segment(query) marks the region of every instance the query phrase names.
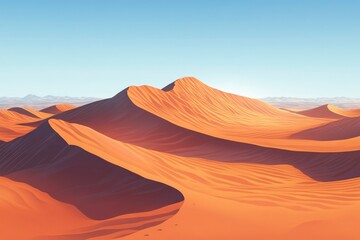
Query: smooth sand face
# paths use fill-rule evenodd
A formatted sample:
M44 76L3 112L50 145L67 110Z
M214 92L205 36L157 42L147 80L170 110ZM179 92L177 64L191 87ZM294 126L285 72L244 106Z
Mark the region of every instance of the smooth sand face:
M18 112L16 117L3 114L2 123L12 121L14 125L6 125L9 129L20 123L38 122L32 126L34 131L9 142L0 143L0 202L0 209L10 221L0 221L0 237L6 239L182 239L277 239L281 240L324 239L359 239L360 205L360 165L358 161L360 155L357 110L349 111L338 109L331 110L342 118L324 115L306 116L281 110L259 101L222 92L211 88L192 78L183 78L161 90L146 86L129 88L112 98L60 113L48 120L30 117Z

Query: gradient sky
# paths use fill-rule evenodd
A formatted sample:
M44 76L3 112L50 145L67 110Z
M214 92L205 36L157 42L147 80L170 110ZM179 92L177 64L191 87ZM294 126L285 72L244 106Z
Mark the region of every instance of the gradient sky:
M23 96L27 94L110 97L130 85L151 85L160 88L182 76L195 76L207 84L220 89L251 97L280 96L303 97L333 97L338 96L359 97L360 83L360 1L332 0L243 1L179 0L62 0L0 1L0 96Z

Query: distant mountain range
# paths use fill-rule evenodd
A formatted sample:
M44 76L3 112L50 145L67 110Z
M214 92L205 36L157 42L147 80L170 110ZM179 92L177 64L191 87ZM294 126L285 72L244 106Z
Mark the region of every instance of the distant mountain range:
M65 103L71 104L77 106L83 105L94 101L100 100L99 98L87 97L78 97L56 96L52 96L50 95L42 97L30 94L24 97L0 97L0 109L5 109L13 107L29 107L37 109L39 109L52 105L56 104Z
M293 110L300 109L308 109L317 107L322 105L329 104L334 105L341 108L349 109L353 109L360 108L360 98L353 98L339 97L329 98L323 97L325 98L302 98L282 97L269 97L263 98L261 100L280 108L295 109Z
M316 107L323 105L328 104L334 105L341 108L350 109L360 108L360 98L349 98L343 97L325 98L304 98L282 97L268 97L259 99L279 108L284 108L298 110L308 109ZM13 107L30 107L36 109L41 109L47 107L51 105L65 103L71 104L76 106L80 106L88 103L96 101L101 100L100 98L90 97L79 97L57 96L48 95L43 97L38 96L30 94L24 97L0 97L0 109L7 109Z

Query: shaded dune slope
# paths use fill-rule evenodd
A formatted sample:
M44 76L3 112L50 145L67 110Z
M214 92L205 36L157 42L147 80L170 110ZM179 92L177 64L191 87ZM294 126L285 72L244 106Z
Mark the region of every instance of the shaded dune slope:
M57 200L72 204L87 216L94 219L104 219L127 213L147 211L152 210L171 204L182 201L184 197L177 190L160 183L145 179L140 176L105 161L75 146L70 146L46 123L26 136L15 140L0 147L0 156L2 160L0 164L0 174L16 181L25 182L40 190L48 193Z
M360 136L360 116L355 118L347 118L332 122L322 126L302 131L291 136L293 138L302 139L306 139L324 141L337 140L353 138Z

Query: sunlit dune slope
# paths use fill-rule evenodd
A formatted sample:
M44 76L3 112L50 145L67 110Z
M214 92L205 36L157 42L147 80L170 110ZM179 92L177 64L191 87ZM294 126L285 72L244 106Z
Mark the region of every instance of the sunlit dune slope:
M29 132L34 129L34 127L22 125L22 123L26 123L31 122L38 121L39 119L35 117L29 117L31 116L21 114L17 112L6 110L0 110L0 141L9 141L25 134Z
M353 138L358 138L360 135L360 116L355 118L347 118L338 120L316 128L308 129L292 135L293 138L303 139L318 140L322 141L337 140ZM360 143L360 141L357 142Z
M149 86L134 87L130 87L128 91L128 96L135 105L147 111L179 126L213 136L236 141L243 141L243 137L252 138L280 138L288 136L290 132L295 132L302 129L323 124L325 120L308 118L276 108L268 104L255 99L248 98L220 91L206 85L194 78L190 77L177 80L163 91Z
M348 117L360 117L360 109L350 110L342 109L332 105L327 104L313 109L297 112L299 114L306 116L319 118L340 119Z
M41 112L50 114L54 114L54 115L76 108L76 106L69 104L59 104L55 105L45 108L39 111Z
M59 135L70 145L75 145L116 165L120 166L147 178L161 182L180 190L185 195L185 202L179 213L161 225L141 231L125 239L141 239L145 237L152 239L217 239L222 236L228 239L237 239L243 237L251 239L267 239L275 237L279 239L298 239L311 233L320 235L318 239L337 239L331 237L346 236L346 231L349 226L355 227L358 218L352 214L360 209L360 183L358 178L350 179L343 181L319 182L313 180L291 166L285 165L272 166L261 164L235 163L227 163L198 158L186 158L150 150L117 141L86 127L55 120L51 120L50 124ZM318 232L313 230L310 223L322 219ZM293 234L303 223L307 227L298 235ZM328 164L333 164L331 159L321 164L323 168ZM333 168L327 170L334 173L342 170ZM353 236L360 237L360 232L352 231ZM338 227L329 229L335 223ZM236 227L241 222L241 227Z
M182 195L176 190L159 183L147 180L126 170L113 165L74 146L68 146L48 124L44 124L37 129L23 137L0 147L0 174L17 181L25 182L38 189L46 192L56 199L73 205L80 209L84 214L94 219L103 219L113 217L121 214L153 210L170 204L182 201Z

